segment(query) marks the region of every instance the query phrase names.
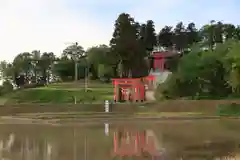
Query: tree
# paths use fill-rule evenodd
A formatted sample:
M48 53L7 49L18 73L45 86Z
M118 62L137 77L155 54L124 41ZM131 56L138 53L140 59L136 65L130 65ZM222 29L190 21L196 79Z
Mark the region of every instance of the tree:
M4 79L6 77L7 63L6 61L1 61L0 64L0 79Z
M222 22L217 22L217 23L213 25L214 31L214 42L217 43L223 43L223 38L224 30L224 26Z
M235 39L240 40L240 26L238 26L235 28L234 37Z
M200 29L202 30L200 30L203 41L203 42L207 48L212 49L213 49L215 43L214 38L214 27L211 23L210 25L208 24L206 25L205 25Z
M74 69L75 71L75 81L79 80L78 79L78 63L77 63L79 59L83 57L85 52L82 46L79 46L77 42L75 42L77 43L69 46L65 49L64 50L62 55L63 57L67 57L68 59L72 59L74 61L75 65Z
M113 72L111 71L113 71L111 67L107 65L101 64L99 64L98 67L98 72L99 78L105 81L105 80L109 81L109 80L112 76Z
M194 23L189 23L186 29L187 41L188 48L190 48L194 43L198 43L201 39L198 31L196 28L196 27Z
M173 77L169 77L171 78L163 84L162 88L159 88L158 94L162 94L166 97L174 98L181 97L204 98L217 98L226 97L233 94L238 96L240 93L240 57L239 52L240 46L240 42L235 40L229 40L223 43L217 43L213 50L203 51L199 48L199 50L195 49L190 52L189 54L185 55L180 59L177 71L175 72Z
M63 57L67 57L69 59L76 60L74 59L79 59L83 56L85 52L82 46L78 45L78 43L74 44L73 44L69 46L64 49L62 55Z
M142 39L143 43L145 45L145 49L148 53L149 52L153 51L154 46L158 45L157 44L157 41L156 36L154 22L152 20L148 20L146 24L147 25L143 24L141 27L140 32L140 39Z
M175 47L175 49L176 49L181 52L186 48L187 48L188 45L187 42L188 44L187 39L187 34L185 28L185 27L182 22L179 22L174 29L174 34L173 39Z
M38 73L40 70L39 62L41 57L41 54L39 50L35 50L33 51L32 52L32 63L34 72L35 80L34 78L35 82L37 82Z
M140 49L140 45L138 40L139 36L138 26L139 26L129 14L123 13L121 14L120 14L115 23L115 27L113 35L113 37L110 42L111 51L117 55L116 58L119 59L119 63L121 63L123 67L123 77L127 77L131 75L131 70L133 66L133 62L134 62L136 57L138 54Z
M223 43L224 29L224 24L221 22L217 22L217 23L213 20L209 23L211 24L204 25L201 30L201 33L203 37L203 39L205 42L206 46L208 46L208 48L213 49L216 45L218 43Z
M235 33L236 29L235 26L232 24L223 24L223 28L224 34L226 40L231 39L235 38L234 37L234 35L236 32Z
M164 26L166 27L162 28L158 35L158 44L163 47L167 48L171 48L173 45L173 36L172 27L170 26Z
M73 61L66 58L67 57L63 57L55 63L53 67L53 69L54 73L58 76L64 81L74 80L74 63Z
M50 72L52 68L52 66L55 60L55 56L54 53L50 52L51 53L44 52L41 56L39 62L39 66L41 70L43 78L49 81Z
M26 74L25 75L28 79L32 74L33 67L32 62L32 56L29 52L25 52L23 53L22 53L16 56L13 61L13 66L15 69L15 77L16 77L22 74Z
M110 48L108 46L104 45L98 45L100 46L92 47L86 51L86 54L88 58L88 62L90 66L91 74L92 72L92 77L93 79L97 79L98 77L98 70L99 64L102 64L111 66L112 61L113 62L109 56L111 56L114 54L109 54L110 50Z

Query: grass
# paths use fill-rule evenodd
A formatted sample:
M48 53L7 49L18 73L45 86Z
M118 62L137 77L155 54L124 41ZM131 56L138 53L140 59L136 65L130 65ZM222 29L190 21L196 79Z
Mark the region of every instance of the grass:
M240 114L240 105L235 103L230 103L232 104L218 105L217 110L217 115L224 116L238 116L239 118Z
M56 104L63 103L75 103L75 99L77 103L97 103L102 102L105 100L111 100L113 97L113 88L111 84L107 84L93 83L89 85L88 84L88 88L85 92L84 85L85 84L79 83L61 83L57 84L52 84L48 86L36 88L26 89L17 91L9 95L8 96L7 104L31 103L52 103Z
M0 106L5 104L7 100L7 98L1 97L0 98Z

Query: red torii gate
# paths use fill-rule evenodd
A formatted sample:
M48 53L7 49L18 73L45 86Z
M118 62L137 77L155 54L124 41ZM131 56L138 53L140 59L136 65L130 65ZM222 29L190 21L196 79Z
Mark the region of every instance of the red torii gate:
M114 89L114 100L115 102L122 101L144 101L145 99L145 87L142 79L140 78L113 78L112 81L113 81Z
M148 89L153 89L154 85L154 80L155 82L156 78L154 75L150 75L148 76L143 78L143 80L145 84L146 86L147 84Z

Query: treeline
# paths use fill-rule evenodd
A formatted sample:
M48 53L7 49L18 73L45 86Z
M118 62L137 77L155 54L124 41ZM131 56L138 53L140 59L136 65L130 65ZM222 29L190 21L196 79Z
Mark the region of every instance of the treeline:
M182 56L179 60L177 69L164 83L159 86L157 91L155 95L159 99L173 99L183 97L181 98L198 99L211 99L234 98L239 98L240 92L240 40L231 39L233 40L228 40L223 43L219 43L215 45L214 49L204 50L202 49L201 45L195 45L191 52Z
M31 81L32 83L45 82L55 79L60 79L65 81L74 79L75 71L74 62L78 62L78 79L84 78L87 76L93 79L109 79L113 77L138 77L145 76L149 73L150 67L149 63L146 59L154 49L156 47L161 47L166 50L174 52L179 52L184 55L179 61L179 66L183 65L183 60L190 56L191 61L193 66L197 66L193 58L202 60L204 55L216 55L217 50L221 50L219 45L231 40L240 41L240 27L232 24L226 24L222 22L212 21L198 29L193 22L188 24L181 22L177 23L176 26L165 26L159 31L155 30L154 22L151 20L147 20L146 23L142 24L138 22L128 14L122 12L118 17L114 24L115 28L111 39L109 45L104 45L94 46L85 51L81 45L73 44L67 47L63 52L59 58L52 52L41 52L37 50L30 52L19 53L14 59L12 63L1 62L1 67L2 78L12 80L15 84L20 76L24 76L24 80L21 80L19 85L23 85ZM211 70L213 64L209 63L207 67L206 72ZM192 65L184 61L184 66L190 66ZM195 67L189 67L188 73ZM169 94L164 97L171 97ZM191 57L193 53L196 57ZM180 72L178 67L176 72ZM163 91L170 93L170 91Z

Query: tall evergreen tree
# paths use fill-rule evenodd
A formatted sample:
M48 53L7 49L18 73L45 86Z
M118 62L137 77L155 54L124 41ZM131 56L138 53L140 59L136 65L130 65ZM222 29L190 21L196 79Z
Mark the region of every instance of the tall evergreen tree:
M173 38L174 44L177 50L182 51L187 47L187 36L186 32L185 27L182 22L179 22L176 26L174 30L174 40Z
M121 14L120 14L115 23L115 27L114 31L113 36L110 42L110 46L112 51L117 54L121 64L123 72L122 76L126 77L130 75L131 70L133 62L134 62L139 51L138 31L138 26L134 20L129 14L123 13Z
M157 41L156 36L154 22L152 20L148 20L146 24L145 39L146 49L149 53L150 52L153 50L154 46L158 45L157 44Z
M188 47L192 47L190 46L193 45L195 43L199 42L201 40L200 37L200 36L197 29L196 28L196 27L194 23L189 23L186 29L187 39L187 43Z
M158 44L163 47L167 48L171 48L173 45L173 36L172 27L170 26L164 26L166 27L162 28L158 35Z

